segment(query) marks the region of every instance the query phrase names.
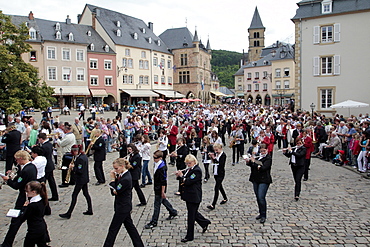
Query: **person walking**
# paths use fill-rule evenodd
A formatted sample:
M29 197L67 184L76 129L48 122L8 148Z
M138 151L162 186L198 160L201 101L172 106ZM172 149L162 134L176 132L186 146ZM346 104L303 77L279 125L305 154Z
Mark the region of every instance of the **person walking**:
M301 186L301 181L304 174L305 169L305 165L306 149L303 145L302 139L298 137L296 140L296 144L295 148L289 147L288 148L283 150L283 153L285 156L290 158L289 163L290 164L293 175L293 176L295 183L294 198L297 202L300 198Z
M142 173L142 184L139 186L143 188L147 185L151 185L152 183L152 178L148 168L150 160L150 151L151 147L150 140L148 135L143 135L142 138L142 142L143 144L141 145L140 152L143 162ZM147 176L148 178L148 183L145 183L146 179Z
M117 158L113 163L113 169L110 173L111 182L109 184L111 192L111 195L115 197L114 202L114 214L113 218L109 227L108 233L104 243L103 247L113 247L115 240L120 229L122 224L124 225L132 241L133 247L145 247L138 232L133 222L131 217L132 205L132 180L131 173L127 171L132 168L130 164L127 160L122 158Z
M153 155L154 163L154 191L155 195L154 202L154 209L152 218L150 222L146 226L145 224L145 229L150 229L157 226L158 219L159 217L161 204L163 204L168 211L170 215L165 220L172 220L177 216L178 212L172 206L170 202L166 199L167 179L168 177L166 164L163 159L163 155L162 151L157 150Z
M71 152L73 156L73 160L69 167L74 175L75 182L75 186L72 195L72 200L70 206L68 210L65 214L59 214L59 217L69 219L73 211L77 202L77 197L81 190L83 191L83 194L86 199L87 204L88 208L87 211L83 212L84 215L93 215L91 198L88 191L89 174L88 165L88 159L84 152L82 151L83 149L82 145L72 145Z
M46 187L45 183L41 183L37 181L31 181L26 184L25 189L26 194L29 199L25 202L20 215L20 220L23 224L23 222L27 221L27 232L26 236L24 240L24 247L33 247L36 245L39 247L47 247L47 240L49 240L49 235L47 231L47 226L44 217L45 208L47 207L48 201Z
M140 156L139 151L135 145L136 144L130 143L127 148L128 153L129 155L129 159L128 159L132 168L130 169L129 170L131 174L132 180L132 185L136 192L139 198L140 204L135 205L137 206L143 206L147 205L145 197L140 187L139 182L142 166L142 159Z
M97 181L94 185L100 185L105 183L105 177L103 167L103 163L106 159L106 149L105 142L102 135L103 131L99 129L97 129L94 133L96 138L97 138L94 144L92 145L91 150L95 151L93 156L94 160L94 170Z
M30 154L26 151L22 150L18 150L14 155L15 160L18 165L18 170L15 178L11 179L7 176L2 176L2 179L12 188L19 191L19 193L15 203L15 209L22 209L23 206L27 199L25 191L25 186L28 182L36 180L37 176L37 169L35 165L30 162L31 158ZM22 224L21 218L12 218L9 227L9 229L3 242L1 247L11 247L13 244L16 235L18 231Z
M181 199L186 202L187 212L187 233L185 237L180 241L185 243L186 242L194 240L194 225L196 221L202 228L202 233L205 233L211 223L211 221L207 219L198 212L199 207L202 200L202 172L197 160L195 156L190 154L185 157L185 162L188 168L184 170L179 170L175 173L177 177L181 184Z
M254 191L256 197L259 210L259 214L255 219L260 220L260 223L265 223L267 216L267 210L266 195L269 187L272 182L271 174L272 159L270 155L268 154L268 150L266 144L261 144L260 149L260 155L257 160L254 155L246 159L246 165L251 166L251 173L249 179L250 182L252 182Z
M214 194L214 198L212 204L207 206L208 209L214 210L219 196L219 192L221 192L223 199L220 204L225 204L228 200L226 193L222 185L222 181L224 180L225 174L226 155L223 151L222 146L222 144L217 143L213 145L214 151L215 152L210 154L211 158L211 163L213 166L213 171L215 182Z
M6 144L6 159L5 172L12 170L13 165L17 165L16 164L14 156L17 151L21 150L21 143L20 145L21 137L21 133L17 130L15 125L14 123L10 123L3 136L1 141Z

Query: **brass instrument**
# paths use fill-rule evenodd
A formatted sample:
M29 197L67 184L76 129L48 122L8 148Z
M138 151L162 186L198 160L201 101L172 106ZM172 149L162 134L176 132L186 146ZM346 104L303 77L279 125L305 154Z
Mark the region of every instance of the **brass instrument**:
M6 175L10 178L9 179L13 180L17 175L18 169L18 167L13 165L12 170Z
M237 136L233 137L233 139L230 143L229 147L232 148L236 143L236 137Z
M88 155L91 148L97 140L98 138L102 136L102 135L99 136L91 139L91 141L88 146L85 152L87 155Z
M67 174L65 179L65 183L68 184L69 184L71 176L71 175L73 168L71 168L71 165L74 165L75 157L73 157L71 162L68 168Z
M128 157L133 153L129 153L124 157L122 158L125 159L129 161Z
M285 151L289 149L288 148L285 148L277 150L277 152ZM296 148L296 146L292 147L291 148L291 149Z

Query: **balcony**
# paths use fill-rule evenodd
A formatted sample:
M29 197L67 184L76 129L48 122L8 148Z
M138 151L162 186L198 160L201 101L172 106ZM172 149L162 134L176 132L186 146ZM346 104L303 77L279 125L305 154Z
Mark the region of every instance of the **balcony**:
M251 80L251 78L247 78L247 80Z

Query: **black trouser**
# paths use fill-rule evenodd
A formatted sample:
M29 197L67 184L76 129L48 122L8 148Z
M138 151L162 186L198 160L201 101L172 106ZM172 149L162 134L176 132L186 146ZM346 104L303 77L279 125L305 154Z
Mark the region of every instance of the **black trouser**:
M333 150L334 152L334 147L324 147L323 150L323 156L325 160L330 161L328 160L332 158Z
M122 224L124 225L132 241L134 247L144 247L144 245L138 232L134 224L133 223L130 212L126 213L122 213L116 212L115 213L111 222L107 236L104 243L103 247L113 247L114 245L115 240L120 229Z
M81 111L80 114L79 121L82 117L83 120L85 120L84 115L84 111Z
M145 204L146 204L146 200L144 195L140 187L139 182L138 180L132 180L132 185L136 192L138 196L140 203Z
M210 178L209 169L209 165L211 164L207 163L202 163L204 164L205 172L205 179L209 180L208 179Z
M189 240L193 240L194 238L194 229L195 221L203 228L210 224L211 222L199 213L198 210L200 203L196 203L186 202L187 212L188 210L187 221L187 233L185 238Z
M305 167L304 165L300 166L295 166L291 165L291 170L292 170L295 183L295 188L294 195L295 197L299 197L300 196L301 188L301 183L303 175L304 175Z
M221 192L222 195L224 200L227 200L227 197L222 185L222 182L224 178L224 176L220 176L216 175L214 177L215 181L214 196L214 198L212 204L214 207L216 204L219 196L219 192Z
M163 155L162 160L167 164L166 158L168 153L168 152L169 151L165 150L161 152L163 153Z
M85 184L76 184L73 191L72 196L72 200L69 208L67 212L67 214L71 215L77 202L77 197L81 190L83 191L83 194L86 199L88 208L87 210L88 212L92 212L92 203L91 198L88 191L88 185L87 183Z
M282 140L283 137L279 135L276 135L278 147L278 149L281 149L281 146L283 142L283 138Z
M50 184L49 185L51 192L51 196L52 194L51 198L56 199L58 200L59 198L57 190L57 188L54 176L53 175L53 171L49 171L51 172L45 172L45 177L46 181Z
M304 179L308 180L306 179L308 179L308 175L310 168L311 158L307 159L305 159L305 166L304 175Z
M226 147L225 133L221 133L221 135L220 136L224 147L225 145Z
M35 236L35 235L27 233L25 238L23 247L33 247L36 245L39 247L47 247L46 242L47 242L46 239L47 237L45 233L41 233L41 234Z
M169 149L169 154L171 154L174 150L175 152L176 145L174 145L170 144ZM170 157L170 164L174 165L175 163L176 157Z
M239 143L241 144L235 144L233 147L233 163L235 163L235 153L237 157L236 161L239 162L239 157L243 157L242 156L244 152L244 143Z
M9 227L8 231L2 245L2 247L9 247L13 246L13 243L17 233L22 224L22 223L19 217L17 218L12 218Z
M105 183L105 178L103 168L103 161L95 161L94 166L94 170L96 178L99 184L100 183Z
M14 155L11 156L7 155L6 158L6 166L5 173L10 170L12 170L13 166L13 165L17 165L16 161L15 160Z

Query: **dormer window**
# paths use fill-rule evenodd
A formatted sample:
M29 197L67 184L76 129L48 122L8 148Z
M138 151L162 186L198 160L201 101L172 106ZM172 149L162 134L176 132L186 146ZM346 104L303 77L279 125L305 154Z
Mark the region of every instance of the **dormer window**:
M116 32L117 36L120 37L121 37L121 30L118 29Z
M109 52L109 47L110 46L106 45L104 47L105 52Z
M90 50L93 51L94 51L95 47L93 43L91 43L90 46Z
M74 38L73 33L69 33L68 36L68 40L70 41L74 41Z
M322 14L332 13L332 0L323 0L322 3Z
M62 32L58 31L56 33L56 39L60 40L61 38L61 33Z
M60 23L58 21L55 25L55 29L56 31L60 31L61 29Z
M161 41L159 39L157 42L158 46L161 46Z
M146 34L144 33L146 33L146 29L144 28L142 28L142 33Z
M91 36L91 32L90 29L87 33L88 36Z
M264 60L263 63L264 65L268 65L268 61Z
M136 41L138 38L138 34L136 32L133 34L133 37Z
M149 36L148 41L151 45L152 41L152 38L150 37Z
M29 35L31 40L36 40L37 36L36 38L36 31L32 26L29 30Z
M117 21L116 25L118 26L116 27L121 27L121 25L120 21Z

